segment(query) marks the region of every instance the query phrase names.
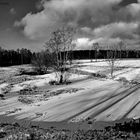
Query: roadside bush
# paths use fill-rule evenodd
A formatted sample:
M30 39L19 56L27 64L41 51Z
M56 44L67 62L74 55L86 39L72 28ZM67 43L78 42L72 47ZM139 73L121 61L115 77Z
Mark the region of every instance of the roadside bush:
M0 99L3 100L5 99L5 96L2 94L0 94Z
M37 87L36 86L32 87L28 86L27 87L19 91L19 94L22 95L34 95L39 93L39 91Z
M129 82L125 77L121 77L118 79L116 80L122 82L126 84L126 83L130 83Z
M0 132L0 138L4 138L7 134L6 132Z
M9 124L0 124L0 131L1 129L4 130L0 132L0 138L4 139L5 140L136 140L140 139L139 133L140 129L139 130L140 123L135 121L128 121L130 122L119 123L115 123L115 125L111 126L106 126L104 129L100 130L96 130L91 129L91 128L87 130L83 129L78 129L74 131L73 130L65 129L61 129L57 130L55 127L51 127L47 129L40 128L39 126L34 125L28 126L28 128L23 127L18 124L17 125ZM92 126L92 122L90 121L87 123Z
M53 80L49 81L49 84L52 85L58 85L60 83L56 82L58 81Z
M37 75L42 75L47 73L47 69L43 64L42 66L38 67L40 66L36 66L35 65L34 70L36 74Z
M48 84L53 85L66 85L71 84L71 82L66 80L62 83L57 82L59 81L52 80L48 82L50 83Z
M18 97L18 101L23 103L26 104L32 104L33 102L34 101L30 98L29 98L26 96L25 96L22 95Z
M92 73L93 78L94 77L102 78L106 78L108 77L104 74L98 73Z
M137 85L140 84L137 80L131 80L130 83L133 84Z

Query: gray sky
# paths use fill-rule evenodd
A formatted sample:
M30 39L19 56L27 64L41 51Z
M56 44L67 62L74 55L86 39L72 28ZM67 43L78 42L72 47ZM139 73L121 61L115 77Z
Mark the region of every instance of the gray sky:
M116 43L122 40L126 42L131 49L140 48L140 0L0 0L0 46L7 49L28 48L34 50L39 50L43 48L43 43L48 40L52 31L64 24L73 26L77 28L78 30L75 41L78 49L86 49L95 42L100 42L98 43L105 44Z

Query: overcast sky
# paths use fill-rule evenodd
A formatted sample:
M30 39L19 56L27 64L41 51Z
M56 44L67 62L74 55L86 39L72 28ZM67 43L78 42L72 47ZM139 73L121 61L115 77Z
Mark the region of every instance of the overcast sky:
M0 0L0 46L7 49L28 48L34 50L39 50L43 48L43 43L49 39L50 33L56 29L64 24L73 26L77 28L78 30L75 41L77 44L77 48L82 49L86 49L95 42L100 42L98 43L105 44L116 43L122 40L126 42L129 48L135 49L136 48L140 48L140 0Z

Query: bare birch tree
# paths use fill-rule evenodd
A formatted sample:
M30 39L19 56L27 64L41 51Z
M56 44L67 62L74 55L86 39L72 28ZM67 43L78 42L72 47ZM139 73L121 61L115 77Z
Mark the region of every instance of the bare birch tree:
M114 45L110 46L108 46L107 55L107 61L109 65L110 69L110 74L112 79L114 77L113 73L116 66L120 64L120 60L122 57L122 50L125 50L126 52L126 43L124 41L120 41L120 42Z
M108 46L107 55L107 62L110 68L110 75L112 79L114 77L113 73L116 66L119 62L117 51L118 51L118 45L111 45L113 46Z
M73 28L69 27L64 27L60 29L59 29L52 33L50 40L45 43L47 45L45 45L48 50L52 55L52 60L51 58L52 64L51 68L52 67L56 73L56 78L57 76L58 81L60 84L64 83L66 79L65 77L67 72L69 71L71 62L72 60L71 55L74 45L72 43L75 30Z

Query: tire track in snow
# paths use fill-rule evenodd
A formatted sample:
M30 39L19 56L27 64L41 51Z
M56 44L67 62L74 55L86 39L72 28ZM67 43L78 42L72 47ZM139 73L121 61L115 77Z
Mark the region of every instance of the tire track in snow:
M138 101L135 105L130 108L129 111L125 114L123 114L125 115L121 118L124 119L137 107L140 103L140 101Z
M104 100L86 109L85 109L82 111L68 118L67 120L69 120L73 119L73 118L78 116L92 109L93 108L102 104L109 101L110 100L122 94L126 94L124 96L119 98L119 99L116 100L112 103L107 106L106 106L100 110L94 113L91 117L93 116L93 118L97 116L99 114L103 112L110 107L122 100L133 93L134 92L139 89L139 86L135 86L133 87L128 89L119 93L119 94L112 96L111 97Z
M134 87L136 88L132 89L132 91L129 91L128 94L127 94L122 97L121 97L115 101L114 101L110 104L106 106L91 116L94 116L93 117L93 118L97 116L105 111L114 105L120 102L127 97L130 96L140 88L138 87ZM127 92L126 91L126 93L127 93ZM91 117L91 118L92 118L92 117Z
M106 101L108 101L113 98L120 95L121 94L123 93L121 92L118 94L110 97L109 95L110 98L108 98L105 100L98 103L97 102L95 103L94 101L94 105L93 105L89 108L89 107L85 109L84 108L84 112L82 106L81 109L83 111L80 111L80 113L77 113L78 114L73 113L76 114L71 116L78 116L81 112L83 113L85 113L87 110L88 108L89 110L92 109L97 106L104 103ZM47 118L46 121L47 119L50 120L48 119L53 120L54 119L55 121L56 115L58 118L64 117L64 115L68 115L67 114L70 110L65 111L63 112L62 110L62 112L57 114L57 115L54 113L55 114L51 114L47 117L45 118ZM77 100L72 103L69 104L72 105L73 103L73 106L75 102L76 103L78 104L76 106L80 105L80 102L83 102L85 100L77 101ZM58 104L56 105L60 107L56 107L58 108L56 109L61 108L63 108L58 105ZM65 117L65 121L66 120L68 120L66 119L70 117ZM75 109L71 110L72 111L75 111L73 110ZM66 104L65 108L67 106ZM129 90L131 89L126 89ZM79 103L77 103L78 101ZM77 111L78 112L78 109Z

